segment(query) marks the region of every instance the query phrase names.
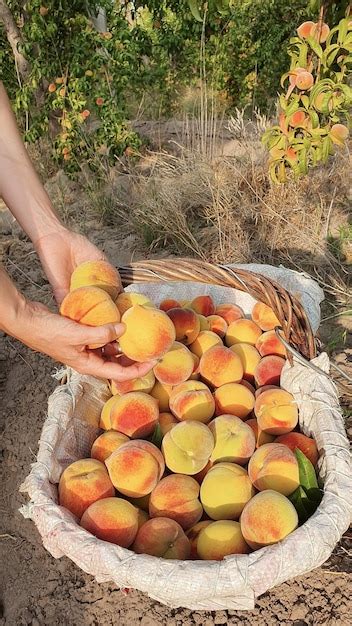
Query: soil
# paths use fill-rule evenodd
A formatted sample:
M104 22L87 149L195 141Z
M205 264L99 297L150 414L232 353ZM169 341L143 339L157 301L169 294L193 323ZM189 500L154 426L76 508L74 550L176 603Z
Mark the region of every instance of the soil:
M44 548L33 523L23 518L18 509L26 501L19 491L19 486L27 475L35 458L42 425L46 415L47 399L57 383L51 378L56 366L49 358L33 352L11 338L0 335L0 388L1 392L0 439L1 476L0 509L0 625L15 626L28 625L103 626L112 624L154 626L158 624L172 626L200 624L206 626L214 624L269 625L277 624L302 626L306 624L343 625L350 623L352 570L350 557L351 540L347 533L325 565L310 573L275 588L258 599L255 610L251 612L222 611L214 612L194 612L184 609L170 609L149 598L139 591L124 592L109 584L99 584L66 558L55 560ZM52 305L51 293L31 245L13 224L8 224L1 229L0 244L5 266L27 297ZM118 265L130 260L135 242L132 235L121 242L121 234L114 236L100 225L90 224L90 237L104 247L104 242L109 241L106 250L114 264ZM351 361L351 351L347 349L338 356L342 366ZM331 329L325 326L324 332L328 337Z

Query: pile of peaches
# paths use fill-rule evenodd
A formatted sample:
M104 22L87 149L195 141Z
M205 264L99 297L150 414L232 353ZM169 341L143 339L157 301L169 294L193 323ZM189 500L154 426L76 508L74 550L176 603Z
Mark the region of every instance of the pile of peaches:
M61 313L79 322L95 326L122 320L126 330L119 340L122 359L127 363L157 360L155 367L145 377L123 382L109 381L112 396L101 409L100 427L103 431L93 443L91 457L75 461L63 471L59 485L59 502L78 518L82 527L99 538L140 553L171 559L189 559L222 560L226 555L247 553L282 540L299 526L299 517L295 505L302 482L302 464L312 472L319 458L315 441L298 431L298 410L293 396L280 387L280 375L286 359L286 351L274 329L280 323L273 312L265 303L257 302L248 320L239 306L229 303L215 303L209 295L200 295L191 301L163 300L158 308L144 294L119 292L119 276L115 269L103 261L81 264L72 275L71 290L61 306Z

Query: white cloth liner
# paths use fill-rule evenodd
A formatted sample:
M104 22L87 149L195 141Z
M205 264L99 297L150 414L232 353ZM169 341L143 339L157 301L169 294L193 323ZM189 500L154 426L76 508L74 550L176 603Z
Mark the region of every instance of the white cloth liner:
M58 387L49 398L48 415L43 426L37 460L21 487L22 491L28 493L30 502L21 508L22 514L35 522L46 549L56 558L66 555L86 572L92 574L98 582L112 581L120 588L129 587L139 589L160 602L174 608L182 606L194 610L252 610L257 597L274 586L320 566L329 556L350 523L352 508L352 487L349 448L335 386L331 380L295 361L293 367L286 363L282 375L282 386L294 394L300 410L300 422L302 431L316 439L320 454L319 471L324 484L324 497L317 511L307 522L278 544L261 549L248 555L229 556L223 562L191 561L169 561L145 555L136 555L131 551L97 539L79 526L74 516L57 504L57 483L64 468L74 460L89 455L91 444L99 431L98 422L102 405L110 395L105 382L67 370L68 382ZM126 290L146 293L157 303L168 297L188 299L200 294L211 294L216 302L235 302L249 315L255 301L249 295L236 290L208 285L182 282L132 285ZM323 298L323 293L316 283L307 276L282 268L252 265L241 267L267 275L298 296L305 307L314 331L319 327L319 304ZM329 359L325 353L312 361L325 371L329 372Z

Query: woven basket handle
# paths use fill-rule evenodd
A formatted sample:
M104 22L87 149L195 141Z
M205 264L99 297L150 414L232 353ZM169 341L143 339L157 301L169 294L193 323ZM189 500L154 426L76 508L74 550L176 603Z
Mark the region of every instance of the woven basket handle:
M286 339L292 346L306 358L311 359L316 356L316 342L306 312L298 299L285 290L282 286L266 277L246 270L215 265L194 259L178 259L149 260L138 262L119 268L123 286L139 282L178 281L193 281L234 288L248 293L256 299L263 302L271 307L279 320Z

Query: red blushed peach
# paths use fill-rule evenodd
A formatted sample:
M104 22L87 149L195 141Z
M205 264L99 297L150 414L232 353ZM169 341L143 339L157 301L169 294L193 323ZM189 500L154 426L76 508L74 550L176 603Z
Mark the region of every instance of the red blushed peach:
M255 398L256 398L263 392L272 389L278 389L280 388L276 385L265 385L261 387L258 387L255 391Z
M214 414L215 406L214 399L209 389L204 383L194 380L183 383L175 387L172 392L169 400L170 410L177 419L181 421L188 420L194 420L207 423Z
M104 464L95 459L81 459L70 464L64 471L61 476L58 489L59 495L59 503L79 518L81 518L85 510L94 502L100 499L107 498L115 495L114 487L109 477Z
M301 433L295 432L291 432L280 436L275 439L275 442L285 445L292 451L294 452L296 448L300 449L303 453L311 462L315 466L317 463L319 456L317 448L316 443L313 439Z
M106 459L115 450L123 444L130 440L126 435L113 430L108 430L98 437L94 442L92 446L91 453L91 458L96 459L104 463Z
M191 308L197 313L203 315L207 317L215 313L215 306L213 301L210 296L204 295L206 296L199 296L195 298L191 302Z
M126 329L124 333L119 339L120 348L125 355L131 359L138 362L148 361L161 358L171 347L175 341L176 335L174 325L166 313L150 306L135 305L124 313L122 321L125 325Z
M208 316L209 330L216 333L217 334L222 338L225 336L228 326L225 320L220 316L215 314L213 315Z
M205 330L200 332L195 341L191 345L190 343L189 349L199 358L208 350L212 347L216 345L223 345L221 338L217 334L212 332L213 331Z
M134 440L122 445L106 459L106 466L108 470L111 481L118 491L124 495L133 498L138 498L150 494L163 475L165 467L163 457L159 449L151 443L143 440Z
M254 306L251 315L252 319L263 331L267 331L272 330L277 326L281 326L280 322L273 311L269 306L262 302L257 302Z
M207 528L206 527L213 522L210 520L203 520L196 524L186 532L186 536L187 536L190 542L191 546L190 559L192 560L196 560L200 558L197 551L197 546L199 534L203 528Z
M171 393L173 389L172 385L164 385L157 380L150 394L151 396L157 400L160 412L169 412L169 400Z
M71 276L70 283L70 291L73 291L78 288L90 286L97 287L106 291L113 300L117 297L122 288L120 277L118 271L106 261L102 260L98 260L94 261L87 261L77 266Z
M175 342L168 352L162 357L154 368L154 374L157 380L163 384L175 386L184 382L191 376L194 368L194 361L191 352L181 343Z
M241 531L246 542L251 548L255 550L265 546L274 544L282 540L297 528L298 524L298 518L297 513L292 503L283 495L272 490L266 490L255 495L245 506L240 519Z
M203 508L198 499L199 493L199 483L190 476L179 474L173 474L162 479L154 489L151 494L150 499L149 511L150 517L167 517L178 522L183 529L187 530L201 519L203 512Z
M213 435L215 443L214 449L210 458L211 462L231 462L243 465L247 463L255 450L255 437L251 428L239 418L233 415L221 415L212 420L209 424L209 428Z
M129 309L136 305L142 305L150 307L154 306L148 297L144 295L139 293L129 292L120 293L115 302L117 307L119 310L121 316Z
M190 542L186 536L182 528L178 523L171 519L159 517L148 520L140 529L132 546L132 550L138 554L146 554L167 559L175 559L184 560L189 558L191 549Z
M298 462L292 451L286 445L275 443L269 443L263 445L256 450L250 460L248 466L248 471L249 477L254 487L260 491L271 489L287 496L293 493L298 487L300 483L299 476Z
M297 28L297 33L300 38L305 39L309 36L311 36L312 29L314 28L315 24L313 21L307 21L303 23Z
M256 343L259 337L262 333L261 329L251 320L245 319L238 319L230 324L225 337L225 341L226 345L230 347L235 344L240 343L247 343L255 346Z
M152 370L143 377L120 382L121 381L111 381L111 390L114 395L123 395L130 392L134 391L143 392L149 394L153 388L155 384L155 377Z
M200 331L200 321L198 316L193 310L184 308L173 308L167 311L167 314L173 323L175 328L176 336L176 340L186 345L192 344L197 337Z
M254 373L254 377L255 381L257 387L268 385L279 385L280 383L281 372L283 367L285 364L285 359L281 357L273 355L263 357L255 369Z
M162 436L166 436L164 435L171 430L175 425L179 423L177 419L170 413L166 412L162 413L160 413L159 418L159 425Z
M246 554L250 552L250 548L243 538L240 525L238 522L230 520L219 520L212 523L201 529L196 545L197 553L200 559L205 560L215 560L219 561L223 560L226 556L234 554Z
M239 356L229 349L221 345L217 345L212 347L203 354L200 359L199 370L202 377L205 381L214 387L219 387L227 383L238 382L242 379L243 373L243 368Z
M251 418L245 421L245 423L252 428L254 435L255 435L256 445L255 447L257 448L267 443L271 443L275 441L275 436L269 434L262 431L258 428L258 424L256 419L255 418Z
M256 398L255 403L254 411L257 418L259 428L265 432L276 436L288 433L294 429L298 422L298 408L293 396L288 391L277 388L264 391Z
M227 325L229 325L233 322L237 320L246 317L243 311L238 305L227 303L225 303L218 306L215 311L215 314L221 317L226 321Z
M100 500L90 505L83 515L80 524L86 530L100 539L127 548L132 544L136 536L138 529L138 510L131 504L122 498L113 497Z
M259 338L256 344L256 348L261 356L274 355L286 357L287 353L285 347L277 336L274 330L263 332Z
M257 349L253 345L246 343L237 343L232 345L230 349L240 358L242 364L243 370L243 377L250 382L254 382L254 372L256 367L260 361L261 357Z
M255 399L252 393L243 385L239 383L228 383L216 389L214 393L216 415L229 414L237 416L241 419L245 419L249 415L253 408L255 403Z
M110 414L111 428L120 432L132 438L138 438L150 436L154 430L158 420L159 415L158 404L156 400L150 396L142 392L133 392L120 396L113 396L117 399L111 407Z
M173 308L177 308L181 306L179 301L172 299L165 299L160 303L159 308L162 310L166 312L171 309Z

